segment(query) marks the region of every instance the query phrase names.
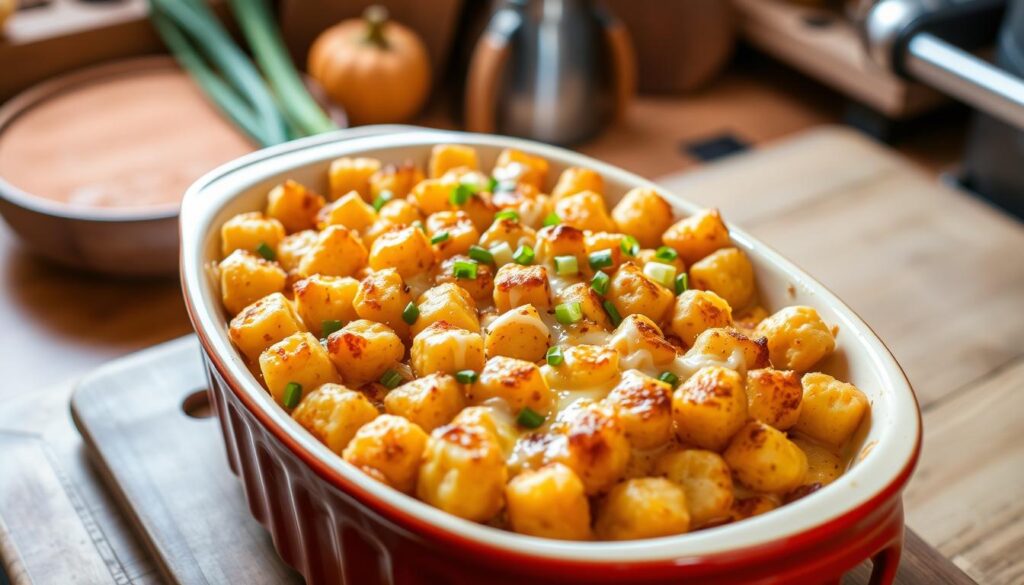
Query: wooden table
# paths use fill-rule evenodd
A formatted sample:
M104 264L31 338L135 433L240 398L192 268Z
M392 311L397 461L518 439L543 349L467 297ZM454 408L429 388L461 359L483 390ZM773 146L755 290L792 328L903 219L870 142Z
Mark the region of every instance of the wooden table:
M1024 445L1019 420L1024 410L1024 227L961 193L939 187L933 178L849 131L823 130L686 175L664 179L666 184L692 200L721 207L725 215L799 263L848 301L887 341L915 385L925 414L925 446L921 465L906 495L908 523L981 583L1017 583L1024 577L1019 545L1024 536ZM68 379L112 357L187 333L188 327L176 282L111 282L41 264L16 249L5 226L0 231L0 360L7 384L0 386L0 437L29 442L29 456L54 463L37 467L39 489L53 489L52 509L22 511L21 519L31 526L24 513L56 519L27 552L0 541L0 560L61 552L75 571L103 573L103 559L116 558L124 582L159 582L159 578L83 456L81 443L67 416ZM637 142L611 143L607 136L584 150L634 169L643 163ZM97 530L110 550L76 566L72 550L96 541ZM616 130L634 136L658 132L657 123Z

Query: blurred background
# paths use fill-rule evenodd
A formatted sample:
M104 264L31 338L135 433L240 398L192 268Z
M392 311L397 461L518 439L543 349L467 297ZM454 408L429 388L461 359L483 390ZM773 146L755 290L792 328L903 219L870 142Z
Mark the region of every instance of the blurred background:
M0 389L0 434L39 421L74 449L81 443L67 419L68 381L118 356L191 332L177 281L177 209L184 190L204 173L250 152L301 137L373 124L401 124L515 135L572 148L657 181L686 198L714 206L798 263L848 301L890 346L917 388L928 430L922 468L907 494L909 524L972 577L986 583L1020 583L1024 576L1020 555L1023 476L1019 426L1024 380L1024 141L1024 0L0 0L0 270L0 368L8 377ZM1000 458L976 457L983 444Z

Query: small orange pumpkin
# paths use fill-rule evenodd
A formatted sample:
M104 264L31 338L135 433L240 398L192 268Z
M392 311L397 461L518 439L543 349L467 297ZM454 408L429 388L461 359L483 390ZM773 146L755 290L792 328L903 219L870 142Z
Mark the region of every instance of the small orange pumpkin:
M308 57L308 73L322 85L330 99L344 107L352 124L366 124L398 122L407 120L419 112L428 96L431 82L431 71L426 47L416 33L404 25L388 20L387 10L381 6L369 6L361 18L345 20L321 33L312 45Z

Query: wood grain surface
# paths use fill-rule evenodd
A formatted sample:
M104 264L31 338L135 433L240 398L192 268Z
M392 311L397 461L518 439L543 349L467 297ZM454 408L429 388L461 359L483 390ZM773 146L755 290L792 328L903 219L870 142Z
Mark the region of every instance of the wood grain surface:
M883 148L843 131L823 130L725 161L666 182L685 197L722 207L725 215L784 253L837 292L877 330L907 370L925 409L925 446L919 470L906 495L909 525L981 583L1018 583L1024 564L1017 553L1022 537L1024 455L1019 446L1019 418L1024 409L1021 336L1024 314L1019 255L1024 228L964 194L939 187L934 179ZM0 229L0 347L0 367L10 375L0 390L0 429L33 434L46 443L56 467L76 487L84 508L95 520L101 540L66 539L61 552L91 566L106 565L100 550L109 547L123 574L133 583L161 582L158 571L88 461L66 411L71 385L60 382L112 357L188 332L176 282L116 282L48 267L18 250L6 228ZM669 103L645 100L632 111L630 123L608 133L583 150L647 175L694 165L679 155L675 143L688 120L698 125L690 136L715 127L695 109L672 109ZM759 140L774 138L797 125L776 120L775 130L759 127ZM0 543L5 565L10 568L10 540ZM0 518L9 518L8 501L0 497ZM799 117L780 97L778 109ZM803 114L802 124L814 123L815 117ZM659 127L658 115L673 122ZM738 99L726 107L742 108Z

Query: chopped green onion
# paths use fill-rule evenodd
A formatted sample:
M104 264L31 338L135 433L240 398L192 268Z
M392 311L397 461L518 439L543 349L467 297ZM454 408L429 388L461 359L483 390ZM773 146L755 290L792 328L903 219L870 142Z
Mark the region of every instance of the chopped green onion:
M678 386L679 382L679 378L673 373L669 371L663 371L658 377L659 380L668 384L674 389Z
M450 204L457 206L464 206L475 192L474 187L470 185L460 183L452 188L449 198Z
M546 351L546 358L547 364L551 366L560 366L564 361L564 357L562 350L559 346L553 346Z
M513 262L513 251L507 242L502 242L490 248L493 259L495 265L500 266Z
M494 221L508 220L519 221L519 215L517 211L513 210L503 210L496 213L494 217Z
M431 244L435 245L441 243L445 241L449 238L449 233L446 231L436 232L430 239Z
M408 324L412 325L417 319L420 313L420 312L417 306L414 302L409 302L404 309L402 313L402 319Z
M591 281L591 288L597 293L601 295L605 295L609 289L610 281L610 277L604 272L599 270L595 274Z
M666 246L661 246L656 250L655 254L655 258L666 261L672 261L676 260L678 256L678 252L674 249L670 247Z
M471 280L477 278L478 263L471 261L455 261L453 268L453 275L457 278Z
M324 320L322 323L322 337L326 337L342 328L342 322L339 320Z
M623 321L618 311L614 305L611 301L607 300L603 302L603 306L611 321L613 326L617 327Z
M688 282L688 276L685 272L678 275L675 280L675 293L677 296L685 292L689 289Z
M382 376L380 379L380 383L389 389L393 389L400 385L403 381L402 375L398 372L392 369L388 369Z
M517 417L517 422L520 426L531 429L535 429L541 426L545 422L545 417L528 407L524 407L519 413Z
M273 248L272 248L265 242L260 241L256 248L256 252L265 259L269 261L274 261L276 258L276 254Z
M497 179L492 176L488 181L487 192L494 193L499 183Z
M564 256L556 256L554 259L555 268L558 275L564 276L577 275L579 272L577 256L569 255Z
M475 245L470 247L468 255L472 259L485 264L494 264L494 257L492 253L481 246Z
M626 235L620 242L620 248L623 253L631 257L635 257L639 253L640 245L637 239L630 235Z
M658 262L647 262L642 269L645 276L667 288L674 289L675 285L676 270L675 266Z
M532 263L535 257L534 251L532 247L526 245L522 245L518 247L513 255L513 259L517 264L524 265L528 265Z
M555 311L556 320L560 323L565 324L572 324L580 321L583 317L582 310L582 306L580 302L574 302L572 303L563 303L556 306Z
M458 382L465 384L471 384L475 382L478 378L478 372L471 370L463 370L456 373L455 376Z
M301 384L294 382L289 382L285 387L282 399L283 405L288 409L294 409L299 403L302 397L303 392L303 388Z
M613 255L611 250L601 250L591 253L589 256L589 263L591 267L596 270L612 266L614 264Z
M393 194L390 190L385 190L380 192L376 198L374 199L372 204L375 210L379 212L383 206L393 198Z
M547 227L552 226L558 225L561 223L561 219L559 215L555 212L551 212L544 218L543 222L543 226Z

